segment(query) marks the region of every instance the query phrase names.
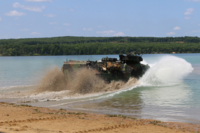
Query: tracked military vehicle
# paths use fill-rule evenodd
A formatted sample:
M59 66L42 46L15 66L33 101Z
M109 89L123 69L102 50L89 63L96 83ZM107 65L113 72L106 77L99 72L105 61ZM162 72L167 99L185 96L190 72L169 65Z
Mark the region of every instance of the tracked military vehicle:
M73 79L74 76L79 69L84 68L91 69L89 70L93 71L96 76L98 76L103 79L107 82L109 82L113 80L122 80L126 81L131 77L139 78L140 77L148 70L149 67L150 66L139 63L144 60L143 59L140 54L137 54L133 52L124 55L123 54L119 55L119 60L116 58L109 58L107 57L103 58L99 61L73 61L71 60L63 63L63 65L62 70L67 79L69 80Z

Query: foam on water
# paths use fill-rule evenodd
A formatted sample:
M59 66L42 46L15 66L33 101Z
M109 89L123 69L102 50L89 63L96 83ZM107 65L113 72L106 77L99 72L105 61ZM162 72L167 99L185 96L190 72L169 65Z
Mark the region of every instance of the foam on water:
M149 63L150 69L143 75L144 76L140 78L138 83L132 86L109 94L105 96L103 96L100 98L111 97L117 94L134 89L138 87L153 86L171 86L177 84L179 84L185 76L186 76L193 71L192 65L185 60L184 59L173 56L165 56L161 58L157 62L150 64ZM148 64L148 62L144 60L142 63L143 64Z
M146 72L140 80L140 84L144 86L167 86L176 84L180 83L183 78L193 71L192 65L185 60L184 59L173 56L163 56L158 62L154 64L150 64L151 68Z

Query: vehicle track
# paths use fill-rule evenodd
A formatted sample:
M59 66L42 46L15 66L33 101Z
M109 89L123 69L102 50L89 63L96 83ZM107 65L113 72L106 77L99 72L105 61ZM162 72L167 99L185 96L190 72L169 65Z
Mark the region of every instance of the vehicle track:
M145 123L141 121L135 121L130 123L124 124L116 124L109 126L105 126L98 128L94 128L86 130L82 130L73 132L71 133L85 133L94 132L107 131L119 128L123 129L126 128L130 128L134 126L145 125ZM0 122L0 126L3 126L8 125L12 127L13 126L20 126L20 123L33 122L44 121L48 121L64 119L68 118L67 116L57 117L53 116L55 117L51 117L35 118L27 119L23 120L19 120L5 121ZM30 129L40 131L38 130L42 131L57 132L62 133L62 131L56 131L41 129L36 128L38 129L36 129L25 126L22 127L24 128L20 130L23 131L23 129L29 128ZM15 131L21 131L18 129L13 129ZM10 128L11 129L12 131L12 128ZM146 124L148 124L147 122Z
M119 128L129 128L133 126L133 125L137 125L135 123L133 124L134 123L131 123L127 124L123 124L111 126L99 128L91 129L82 131L74 132L75 133L83 133L96 132L103 131L107 131Z

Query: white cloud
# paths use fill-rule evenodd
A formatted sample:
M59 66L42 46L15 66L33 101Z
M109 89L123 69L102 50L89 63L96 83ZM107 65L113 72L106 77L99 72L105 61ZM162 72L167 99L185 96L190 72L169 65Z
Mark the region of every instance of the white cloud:
M33 2L52 2L52 0L26 0L24 1Z
M116 32L112 30L108 30L110 31L97 31L96 33L107 35L114 34Z
M110 31L99 31L95 32L97 33L105 35L116 36L122 36L126 35L122 32L116 32L112 30L108 30Z
M181 28L177 26L178 27L174 27L174 30L180 30Z
M184 14L187 15L193 14L191 13L195 10L192 8L188 8L185 12Z
M186 19L190 19L192 17L183 17Z
M53 14L44 14L44 16L49 17L55 17L55 15Z
M16 12L18 11L15 10L11 11L7 13L5 13L5 15L10 16L19 16L26 15L26 13L20 12Z
M94 30L91 28L83 28L83 30L90 31Z
M176 33L174 32L168 32L170 33L166 33L166 35L174 35Z
M22 29L19 31L28 31L30 29Z
M199 2L200 2L200 0L186 0L188 1Z
M126 35L122 32L117 32L119 33L116 33L112 36L122 36Z
M38 12L42 12L43 9L45 9L45 6L37 7L33 7L21 5L19 3L15 3L14 2L13 7L17 8L21 8L26 10Z
M33 35L40 35L42 33L35 32L30 33Z
M63 23L63 25L67 26L71 25L68 23Z
M1 22L1 17L0 20Z
M56 24L58 23L56 22L50 22L51 25Z

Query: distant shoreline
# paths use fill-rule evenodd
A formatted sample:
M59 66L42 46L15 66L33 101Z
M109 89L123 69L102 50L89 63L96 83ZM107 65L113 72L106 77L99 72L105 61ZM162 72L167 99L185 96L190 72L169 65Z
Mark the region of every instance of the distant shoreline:
M20 57L33 56L86 56L99 55L120 55L118 54L93 54L91 55L22 55L16 56L18 55L12 56L8 56L4 55L6 56L0 55L0 57ZM200 54L198 53L179 53L174 52L170 53L147 53L141 55L150 54Z
M41 38L37 38L15 39L0 39L0 55L5 56L28 56L51 55L92 55L113 54L129 53L133 51L139 53L147 54L162 53L200 53L200 38L196 37L73 37L69 36L67 37L63 37Z

